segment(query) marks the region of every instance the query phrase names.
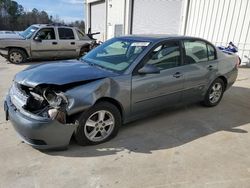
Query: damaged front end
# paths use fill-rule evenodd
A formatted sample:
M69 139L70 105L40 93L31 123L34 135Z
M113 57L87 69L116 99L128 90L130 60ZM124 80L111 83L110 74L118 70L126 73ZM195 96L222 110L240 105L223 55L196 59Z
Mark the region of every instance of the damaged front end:
M37 86L36 88L32 88L15 83L14 86L26 96L25 104L23 104L23 109L32 113L38 116L49 118L53 120L55 119L59 122L64 124L67 123L66 120L66 108L68 103L67 99L62 92L55 89L51 89L50 87L43 87Z
M55 87L43 85L32 88L18 83L13 81L13 84L6 99L6 113L9 117L14 127L24 141L33 146L40 149L44 149L62 147L67 146L74 131L78 124L79 123L72 118L67 117L66 109L68 105L68 101L67 98L62 91Z

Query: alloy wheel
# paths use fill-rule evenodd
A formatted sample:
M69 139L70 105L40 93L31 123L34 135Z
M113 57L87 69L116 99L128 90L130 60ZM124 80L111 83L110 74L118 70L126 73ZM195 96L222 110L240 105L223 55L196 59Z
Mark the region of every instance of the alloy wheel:
M109 111L105 110L101 110L93 113L87 120L84 127L84 132L87 138L91 141L95 142L99 142L104 140L108 137L109 137L112 132L114 128L115 122L114 116Z
M223 91L223 88L221 84L222 83L216 82L212 87L210 91L209 97L209 101L213 104L219 101Z

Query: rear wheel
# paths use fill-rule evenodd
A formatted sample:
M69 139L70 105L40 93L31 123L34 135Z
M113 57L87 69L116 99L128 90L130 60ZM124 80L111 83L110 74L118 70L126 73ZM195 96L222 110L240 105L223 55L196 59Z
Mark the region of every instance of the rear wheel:
M8 59L11 63L15 64L19 64L25 62L26 62L27 58L27 56L24 50L15 48L9 50Z
M205 96L203 103L204 105L209 107L216 106L221 100L222 99L225 88L225 85L222 79L218 78L210 85L210 86Z
M108 102L101 102L99 103L98 103L92 107L87 111L83 113L79 120L79 125L75 132L75 137L78 144L83 145L90 145L99 144L107 141L117 135L119 128L121 124L121 115L117 107L112 104Z

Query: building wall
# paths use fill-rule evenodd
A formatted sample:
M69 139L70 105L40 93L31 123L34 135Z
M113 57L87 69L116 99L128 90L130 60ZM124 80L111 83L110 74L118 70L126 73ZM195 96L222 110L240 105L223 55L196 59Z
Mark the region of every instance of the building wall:
M244 61L246 60L245 55L249 57L250 55L250 0L190 0L188 15L186 31L185 32L186 35L195 36L207 39L213 43L218 46L223 45L225 46L231 41L237 45L239 49L239 54Z
M181 0L182 4L180 6L181 12L180 26L177 34L182 34L204 38L218 46L222 45L226 46L230 41L234 42L239 48L239 54L243 60L246 60L245 55L250 57L250 0ZM105 0L106 6L106 18L99 18L101 19L105 19L106 23L105 35L104 40L114 37L117 34L132 34L133 16L133 4L135 0ZM99 0L86 0L86 11L87 29L89 26L90 21L89 18L89 4ZM151 16L150 12L145 12L143 19L147 20ZM115 25L119 26L116 33L115 29ZM172 2L177 0L168 0ZM160 2L164 0L156 0Z
M108 39L113 37L115 36L124 35L125 31L124 25L125 23L125 9L126 5L125 4L125 0L108 0L107 3L108 4L107 7L107 37Z
M134 0L133 4L132 29L132 34L143 34L141 33L148 34L181 34L181 27L183 19L183 11L185 9L184 4L185 6L184 0Z
M86 8L86 30L91 26L91 5L95 4L99 2L105 2L106 6L106 18L99 18L101 19L105 19L106 23L105 35L104 40L117 36L127 34L132 34L140 32L140 29L138 32L138 28L147 28L147 33L158 33L156 34L165 33L178 34L183 33L183 24L185 17L184 17L186 9L186 2L189 0L124 0L107 0L103 1L99 0L86 0L85 4ZM140 5L142 2L142 9L140 9ZM154 6L149 6L152 2ZM140 27L140 22L144 26ZM168 19L167 17L171 17L172 19ZM161 31L158 30L162 27ZM157 10L159 7L161 10ZM140 15L142 17L140 20ZM180 5L180 8L177 7ZM152 11L149 9L152 8ZM137 30L134 29L137 28Z

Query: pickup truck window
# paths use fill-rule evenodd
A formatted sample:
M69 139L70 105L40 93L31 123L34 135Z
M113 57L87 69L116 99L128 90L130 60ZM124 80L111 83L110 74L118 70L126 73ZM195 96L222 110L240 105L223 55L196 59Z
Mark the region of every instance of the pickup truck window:
M76 29L79 40L83 40L86 39L86 38L82 32L78 30L77 31Z
M55 40L55 33L53 28L45 28L43 29L42 29L37 33L35 38L38 38L42 40Z
M59 38L62 40L70 40L75 39L74 34L72 29L68 28L58 28Z
M27 39L30 39L31 37L34 33L34 32L38 30L38 27L32 26L29 27L24 31L20 33L20 35Z

